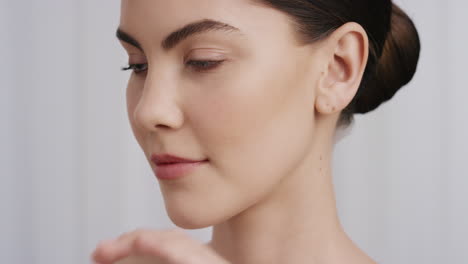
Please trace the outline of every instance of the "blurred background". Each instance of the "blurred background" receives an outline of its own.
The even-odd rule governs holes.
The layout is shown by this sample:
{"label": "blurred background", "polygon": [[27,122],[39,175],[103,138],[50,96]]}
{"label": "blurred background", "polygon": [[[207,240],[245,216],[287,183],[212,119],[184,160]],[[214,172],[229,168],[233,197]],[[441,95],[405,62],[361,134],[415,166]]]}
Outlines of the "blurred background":
{"label": "blurred background", "polygon": [[[50,264],[55,263],[90,263],[89,255],[99,241],[139,227],[158,228],[175,227],[167,217],[158,184],[134,138],[127,120],[125,91],[129,73],[120,72],[120,67],[126,65],[127,57],[114,35],[119,21],[120,1],[110,0],[26,0],[20,1],[0,0],[0,180],[0,258],[2,263]],[[346,230],[359,246],[380,263],[468,264],[468,115],[466,100],[468,96],[468,32],[465,25],[468,2],[460,0],[401,0],[397,2],[413,19],[420,33],[422,48],[418,70],[412,82],[397,93],[393,99],[367,115],[357,117],[352,133],[337,144],[334,160],[334,178],[340,215]],[[211,228],[187,231],[190,235],[202,241],[210,240]]]}

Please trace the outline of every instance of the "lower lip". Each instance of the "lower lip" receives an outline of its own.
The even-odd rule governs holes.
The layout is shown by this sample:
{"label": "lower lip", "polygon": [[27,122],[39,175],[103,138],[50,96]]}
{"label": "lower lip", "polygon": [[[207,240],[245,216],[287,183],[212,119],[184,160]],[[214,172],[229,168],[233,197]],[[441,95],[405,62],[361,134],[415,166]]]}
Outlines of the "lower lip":
{"label": "lower lip", "polygon": [[171,180],[178,179],[188,174],[200,166],[206,163],[208,161],[200,161],[198,162],[182,163],[178,163],[164,164],[156,165],[154,171],[157,177],[158,178],[162,180]]}

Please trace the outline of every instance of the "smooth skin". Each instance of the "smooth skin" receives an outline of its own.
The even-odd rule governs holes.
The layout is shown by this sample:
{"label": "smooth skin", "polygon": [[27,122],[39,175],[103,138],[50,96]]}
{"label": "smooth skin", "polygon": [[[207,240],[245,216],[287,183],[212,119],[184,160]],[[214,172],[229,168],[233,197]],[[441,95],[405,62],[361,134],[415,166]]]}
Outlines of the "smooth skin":
{"label": "smooth skin", "polygon": [[[207,163],[185,177],[174,181],[158,180],[168,215],[175,225],[184,229],[195,229],[213,226],[212,240],[205,245],[191,239],[181,231],[155,230],[137,230],[125,234],[116,239],[100,243],[93,254],[94,261],[104,264],[113,263],[222,264],[226,263],[247,264],[291,264],[374,263],[345,233],[338,218],[332,180],[331,164],[339,113],[351,102],[359,86],[368,58],[368,39],[364,29],[357,23],[347,23],[319,42],[299,46],[289,16],[275,9],[249,0],[122,0],[120,27],[141,44],[141,50],[125,41],[120,41],[129,56],[129,63],[147,64],[147,70],[131,75],[127,89],[128,116],[135,138],[147,157],[150,166],[154,167],[149,158],[152,153],[168,153],[192,159],[209,159]],[[189,37],[170,50],[162,49],[160,42],[171,32],[185,25],[203,19],[217,20],[235,27],[240,31],[213,30]],[[223,60],[221,64],[202,72],[189,63],[190,60]]]}

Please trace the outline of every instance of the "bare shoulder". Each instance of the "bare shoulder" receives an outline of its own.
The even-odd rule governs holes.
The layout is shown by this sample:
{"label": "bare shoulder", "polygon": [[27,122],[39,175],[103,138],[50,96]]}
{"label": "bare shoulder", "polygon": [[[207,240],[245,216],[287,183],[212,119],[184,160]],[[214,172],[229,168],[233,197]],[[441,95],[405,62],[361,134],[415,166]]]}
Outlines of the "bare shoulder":
{"label": "bare shoulder", "polygon": [[118,261],[113,264],[166,264],[161,261],[159,261],[153,257],[137,256],[131,256],[124,259]]}

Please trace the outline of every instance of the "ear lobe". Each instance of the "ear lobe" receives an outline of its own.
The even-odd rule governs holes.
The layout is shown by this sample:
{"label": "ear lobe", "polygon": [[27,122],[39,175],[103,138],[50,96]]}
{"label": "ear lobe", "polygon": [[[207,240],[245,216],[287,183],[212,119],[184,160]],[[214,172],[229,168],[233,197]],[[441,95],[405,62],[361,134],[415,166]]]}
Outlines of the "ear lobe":
{"label": "ear lobe", "polygon": [[316,102],[316,108],[318,112],[325,114],[331,114],[342,110],[351,102],[357,91],[360,85],[367,61],[368,55],[368,39],[365,30],[358,24],[354,22],[349,22],[334,31],[328,38],[327,61],[325,66],[326,70],[322,74],[319,84]]}

